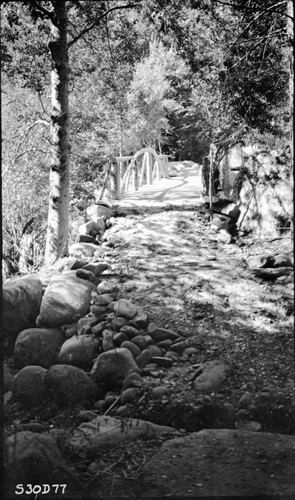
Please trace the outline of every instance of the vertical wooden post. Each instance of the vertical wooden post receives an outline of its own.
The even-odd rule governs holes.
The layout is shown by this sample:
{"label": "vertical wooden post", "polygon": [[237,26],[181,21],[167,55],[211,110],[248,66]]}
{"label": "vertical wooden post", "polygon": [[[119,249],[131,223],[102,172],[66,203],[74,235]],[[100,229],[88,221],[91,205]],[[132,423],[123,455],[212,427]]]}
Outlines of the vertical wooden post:
{"label": "vertical wooden post", "polygon": [[229,187],[230,189],[229,182],[229,162],[228,151],[228,147],[226,146],[224,157],[222,161],[222,188],[225,195],[228,196],[229,194]]}
{"label": "vertical wooden post", "polygon": [[135,174],[134,172],[135,184],[135,190],[138,190],[139,186],[139,177],[138,166],[137,161],[134,161],[134,170]]}
{"label": "vertical wooden post", "polygon": [[120,163],[118,160],[116,164],[114,164],[115,169],[114,176],[115,194],[115,199],[120,199],[121,194],[120,191],[120,178],[121,172]]}
{"label": "vertical wooden post", "polygon": [[147,184],[150,185],[152,184],[152,156],[150,152],[147,152]]}

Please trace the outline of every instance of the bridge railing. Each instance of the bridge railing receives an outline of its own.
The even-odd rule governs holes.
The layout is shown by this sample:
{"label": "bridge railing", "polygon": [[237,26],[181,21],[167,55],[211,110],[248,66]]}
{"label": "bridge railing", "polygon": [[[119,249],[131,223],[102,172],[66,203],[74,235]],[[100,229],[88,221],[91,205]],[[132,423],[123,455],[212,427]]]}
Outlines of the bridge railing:
{"label": "bridge railing", "polygon": [[132,156],[123,156],[115,157],[115,171],[114,175],[115,191],[115,198],[120,199],[126,191],[135,191],[144,185],[152,185],[154,181],[159,181],[160,179],[169,177],[168,172],[168,155],[158,155],[154,149],[150,148],[144,148]]}

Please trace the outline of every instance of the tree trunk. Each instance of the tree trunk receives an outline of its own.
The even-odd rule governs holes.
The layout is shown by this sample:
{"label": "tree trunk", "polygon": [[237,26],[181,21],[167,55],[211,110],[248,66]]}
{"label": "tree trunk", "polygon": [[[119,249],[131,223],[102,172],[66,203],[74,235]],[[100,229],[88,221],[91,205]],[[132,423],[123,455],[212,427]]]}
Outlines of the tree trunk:
{"label": "tree trunk", "polygon": [[51,140],[51,153],[50,186],[48,219],[47,236],[45,256],[45,262],[49,264],[54,262],[59,258],[67,254],[68,237],[69,217],[70,150],[69,145],[69,113],[68,90],[69,72],[67,38],[67,19],[66,2],[63,0],[55,1],[54,8],[54,13],[51,23],[51,35],[49,45],[52,60],[51,81],[52,102],[51,119],[51,128],[50,132]]}
{"label": "tree trunk", "polygon": [[[292,193],[294,193],[294,132],[294,116],[293,112],[294,104],[294,69],[293,65],[294,61],[294,39],[293,2],[292,0],[288,0],[287,9],[288,18],[287,25],[287,30],[289,42],[289,95],[290,117],[290,138],[291,160],[291,170],[290,174],[291,184]],[[291,243],[293,248],[294,242],[294,210],[292,204],[291,211],[292,209],[291,218]]]}

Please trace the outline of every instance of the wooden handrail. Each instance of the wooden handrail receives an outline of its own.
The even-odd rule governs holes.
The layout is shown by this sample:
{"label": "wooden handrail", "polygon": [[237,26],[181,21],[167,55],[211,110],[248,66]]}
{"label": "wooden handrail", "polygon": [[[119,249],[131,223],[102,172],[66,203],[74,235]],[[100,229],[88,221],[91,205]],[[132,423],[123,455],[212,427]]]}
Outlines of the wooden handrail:
{"label": "wooden handrail", "polygon": [[[120,199],[124,190],[128,189],[130,183],[130,179],[132,179],[132,185],[134,190],[143,185],[145,178],[148,185],[152,185],[154,175],[158,182],[161,177],[168,177],[168,172],[167,167],[168,159],[168,155],[158,155],[154,149],[150,147],[146,147],[137,152],[135,155],[119,156],[114,158],[116,163],[113,163],[114,167],[115,198]],[[137,160],[143,154],[143,160],[141,166],[141,171],[139,176],[139,168]],[[127,162],[127,167],[124,172],[124,166]]]}

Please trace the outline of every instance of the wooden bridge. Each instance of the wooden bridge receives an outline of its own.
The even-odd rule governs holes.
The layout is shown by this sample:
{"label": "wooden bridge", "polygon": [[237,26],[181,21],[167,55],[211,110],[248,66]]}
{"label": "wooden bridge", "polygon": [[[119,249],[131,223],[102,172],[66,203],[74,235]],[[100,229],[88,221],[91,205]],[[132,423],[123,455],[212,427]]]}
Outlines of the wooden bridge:
{"label": "wooden bridge", "polygon": [[151,148],[143,148],[133,156],[128,156],[116,157],[114,166],[115,198],[119,201],[119,205],[131,206],[138,205],[142,206],[159,204],[190,205],[194,205],[202,200],[201,172],[199,167],[190,165],[184,166],[177,171],[172,176],[169,172],[168,156],[164,155],[159,155]]}
{"label": "wooden bridge", "polygon": [[168,156],[164,155],[158,155],[154,149],[148,147],[140,150],[133,156],[128,156],[116,157],[116,166],[114,178],[115,186],[115,199],[121,199],[127,191],[136,191],[141,187],[145,185],[151,185],[155,182],[159,182],[161,178],[168,178]]}

